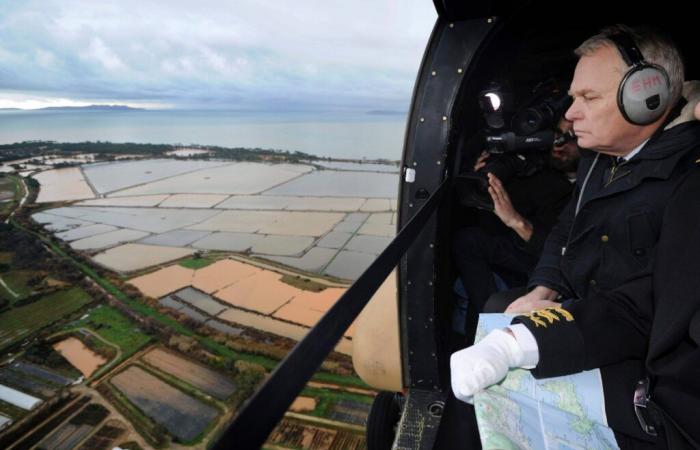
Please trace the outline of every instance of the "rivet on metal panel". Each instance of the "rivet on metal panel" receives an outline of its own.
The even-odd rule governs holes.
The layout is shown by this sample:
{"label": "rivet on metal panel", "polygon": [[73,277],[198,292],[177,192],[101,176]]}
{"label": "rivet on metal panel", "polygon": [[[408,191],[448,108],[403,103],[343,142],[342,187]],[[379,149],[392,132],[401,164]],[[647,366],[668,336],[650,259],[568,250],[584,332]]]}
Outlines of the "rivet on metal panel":
{"label": "rivet on metal panel", "polygon": [[431,73],[432,76],[436,76],[437,74],[437,72],[433,70]]}
{"label": "rivet on metal panel", "polygon": [[[444,409],[445,403],[441,401],[438,401],[434,402],[428,406],[428,411],[430,415],[437,418],[442,416]],[[434,390],[438,390],[438,386],[434,386]]]}
{"label": "rivet on metal panel", "polygon": [[424,122],[425,120],[425,118],[421,117],[420,120],[420,122]]}

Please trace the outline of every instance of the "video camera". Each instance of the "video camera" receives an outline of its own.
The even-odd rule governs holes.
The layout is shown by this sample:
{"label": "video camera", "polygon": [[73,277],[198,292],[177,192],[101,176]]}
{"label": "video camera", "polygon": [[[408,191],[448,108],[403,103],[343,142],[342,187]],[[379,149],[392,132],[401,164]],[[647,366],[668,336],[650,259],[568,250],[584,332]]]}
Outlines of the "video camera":
{"label": "video camera", "polygon": [[[491,83],[479,95],[479,103],[486,125],[484,132],[484,148],[490,155],[484,167],[477,171],[459,175],[464,194],[461,198],[462,204],[492,210],[493,206],[488,190],[487,173],[492,173],[505,184],[513,177],[526,177],[532,175],[544,167],[554,144],[561,145],[576,138],[571,132],[555,138],[555,128],[565,112],[571,104],[571,97],[564,91],[558,88],[555,82],[550,80],[536,86],[531,96],[521,108],[512,113],[511,94],[503,91],[497,83]],[[510,122],[510,127],[506,127],[506,122]]]}

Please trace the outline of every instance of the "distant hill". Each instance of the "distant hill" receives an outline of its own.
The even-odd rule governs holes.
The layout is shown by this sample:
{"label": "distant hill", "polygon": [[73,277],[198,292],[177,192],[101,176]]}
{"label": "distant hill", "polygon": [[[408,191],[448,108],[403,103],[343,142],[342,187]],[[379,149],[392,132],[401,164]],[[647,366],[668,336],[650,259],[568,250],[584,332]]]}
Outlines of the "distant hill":
{"label": "distant hill", "polygon": [[89,105],[87,106],[78,106],[74,107],[72,106],[50,107],[40,108],[40,110],[67,111],[81,110],[86,111],[122,111],[143,110],[143,108],[134,108],[124,105]]}

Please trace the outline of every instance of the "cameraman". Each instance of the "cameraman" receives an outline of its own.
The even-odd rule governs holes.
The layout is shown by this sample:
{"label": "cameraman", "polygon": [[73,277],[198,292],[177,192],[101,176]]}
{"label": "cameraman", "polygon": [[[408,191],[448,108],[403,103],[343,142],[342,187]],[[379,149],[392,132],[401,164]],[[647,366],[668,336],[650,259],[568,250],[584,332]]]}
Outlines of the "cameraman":
{"label": "cameraman", "polygon": [[[482,312],[489,296],[498,290],[497,281],[502,281],[510,287],[523,285],[536,264],[548,233],[571,196],[579,156],[576,142],[566,139],[572,128],[571,122],[561,118],[555,133],[556,143],[549,152],[547,164],[540,170],[529,176],[512,178],[505,186],[497,176],[487,172],[488,193],[493,203],[493,213],[500,221],[500,226],[483,226],[490,218],[482,219],[482,226],[462,228],[455,233],[453,257],[469,301],[475,307],[477,312]],[[474,172],[487,168],[489,153],[483,151],[474,165]]]}

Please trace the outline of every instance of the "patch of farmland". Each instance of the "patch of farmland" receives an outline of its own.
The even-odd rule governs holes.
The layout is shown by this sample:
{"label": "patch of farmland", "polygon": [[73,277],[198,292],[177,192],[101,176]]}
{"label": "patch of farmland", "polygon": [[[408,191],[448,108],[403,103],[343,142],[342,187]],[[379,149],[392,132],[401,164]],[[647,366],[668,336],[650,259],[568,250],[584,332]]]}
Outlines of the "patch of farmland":
{"label": "patch of farmland", "polygon": [[332,429],[306,425],[293,420],[283,419],[273,431],[268,439],[268,443],[287,448],[300,448],[312,450],[334,450],[338,449],[347,450],[360,450],[366,448],[365,438],[363,434],[349,431]]}
{"label": "patch of farmland", "polygon": [[81,450],[100,450],[113,448],[114,441],[124,434],[126,430],[126,428],[124,424],[117,420],[109,420],[92,436],[78,449]]}
{"label": "patch of farmland", "polygon": [[52,347],[57,351],[75,367],[86,377],[91,376],[97,368],[106,362],[105,358],[89,349],[78,339],[74,337],[70,337],[57,343]]}
{"label": "patch of farmland", "polygon": [[224,375],[160,349],[154,349],[141,358],[151,365],[184,381],[221,400],[225,399],[235,392],[236,386],[228,379]]}
{"label": "patch of farmland", "polygon": [[90,404],[67,422],[64,423],[42,441],[38,447],[48,450],[70,450],[74,448],[93,431],[93,429],[109,415],[109,411],[99,404]]}
{"label": "patch of farmland", "polygon": [[76,380],[64,376],[46,368],[22,361],[11,363],[10,367],[14,370],[39,378],[50,383],[66,386],[74,382]]}
{"label": "patch of farmland", "polygon": [[332,420],[358,425],[365,426],[372,405],[369,403],[358,402],[350,400],[340,400],[335,403],[332,409],[330,416]]}
{"label": "patch of farmland", "polygon": [[15,308],[0,314],[0,349],[13,343],[27,335],[74,312],[90,302],[90,297],[78,287],[53,293],[27,305]]}
{"label": "patch of farmland", "polygon": [[44,397],[45,399],[54,396],[58,388],[55,385],[42,382],[36,378],[20,372],[12,370],[6,367],[7,368],[0,369],[0,384],[4,384],[18,389],[36,396]]}
{"label": "patch of farmland", "polygon": [[143,370],[133,366],[111,378],[111,383],[125,395],[129,400],[157,423],[163,426],[174,436],[182,441],[190,441],[202,433],[218,414],[217,410],[182,392]]}

